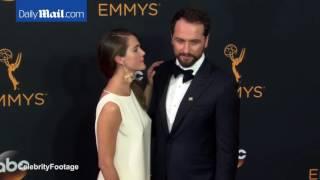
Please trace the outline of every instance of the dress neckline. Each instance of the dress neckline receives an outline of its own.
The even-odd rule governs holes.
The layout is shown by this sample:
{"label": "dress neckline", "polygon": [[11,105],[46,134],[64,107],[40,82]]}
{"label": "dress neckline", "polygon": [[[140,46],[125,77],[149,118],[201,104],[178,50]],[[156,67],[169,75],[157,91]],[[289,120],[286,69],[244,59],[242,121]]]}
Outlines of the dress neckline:
{"label": "dress neckline", "polygon": [[130,95],[127,96],[121,95],[114,93],[111,92],[104,89],[103,91],[116,96],[118,97],[127,98],[131,97],[133,93],[131,88],[130,91]]}

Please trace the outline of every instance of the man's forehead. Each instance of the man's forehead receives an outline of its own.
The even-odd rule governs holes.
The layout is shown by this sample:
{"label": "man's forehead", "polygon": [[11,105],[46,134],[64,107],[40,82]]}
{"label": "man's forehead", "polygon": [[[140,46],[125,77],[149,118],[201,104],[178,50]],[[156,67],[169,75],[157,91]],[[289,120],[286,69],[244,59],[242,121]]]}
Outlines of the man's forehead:
{"label": "man's forehead", "polygon": [[203,35],[204,31],[204,25],[200,23],[192,23],[185,21],[187,20],[180,19],[182,20],[178,20],[175,25],[173,34],[190,35],[188,36],[192,35],[194,36],[200,34],[198,35]]}
{"label": "man's forehead", "polygon": [[203,34],[202,32],[198,33],[191,33],[193,34],[188,33],[184,33],[174,32],[172,37],[176,39],[179,39],[189,41],[200,40],[204,40],[206,38]]}

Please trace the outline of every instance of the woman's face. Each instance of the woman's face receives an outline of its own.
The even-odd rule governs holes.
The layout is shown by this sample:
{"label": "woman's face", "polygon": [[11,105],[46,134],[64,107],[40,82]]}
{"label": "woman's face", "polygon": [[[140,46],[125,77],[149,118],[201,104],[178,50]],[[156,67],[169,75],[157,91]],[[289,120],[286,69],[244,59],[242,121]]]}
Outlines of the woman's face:
{"label": "woman's face", "polygon": [[138,40],[135,36],[131,35],[129,36],[128,37],[128,42],[127,40],[128,45],[127,52],[126,50],[126,55],[123,57],[121,58],[124,58],[123,65],[127,68],[132,71],[136,71],[143,70],[147,67],[146,66],[144,62],[144,57],[145,53],[141,47],[140,48],[140,44]]}

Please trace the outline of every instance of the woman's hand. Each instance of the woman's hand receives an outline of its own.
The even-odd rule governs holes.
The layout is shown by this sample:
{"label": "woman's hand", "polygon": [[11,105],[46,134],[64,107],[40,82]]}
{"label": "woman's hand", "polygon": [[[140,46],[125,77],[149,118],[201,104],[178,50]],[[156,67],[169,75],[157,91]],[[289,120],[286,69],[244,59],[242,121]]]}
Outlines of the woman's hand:
{"label": "woman's hand", "polygon": [[155,69],[156,68],[165,61],[161,60],[158,60],[160,61],[156,61],[153,63],[152,64],[148,69],[147,72],[148,85],[154,86],[153,85],[153,78],[156,72]]}
{"label": "woman's hand", "polygon": [[146,86],[144,91],[145,103],[147,109],[148,109],[151,101],[152,92],[153,86],[153,81],[154,83],[153,79],[156,72],[155,69],[157,67],[165,61],[159,60],[161,61],[156,61],[148,68],[147,73],[148,82]]}

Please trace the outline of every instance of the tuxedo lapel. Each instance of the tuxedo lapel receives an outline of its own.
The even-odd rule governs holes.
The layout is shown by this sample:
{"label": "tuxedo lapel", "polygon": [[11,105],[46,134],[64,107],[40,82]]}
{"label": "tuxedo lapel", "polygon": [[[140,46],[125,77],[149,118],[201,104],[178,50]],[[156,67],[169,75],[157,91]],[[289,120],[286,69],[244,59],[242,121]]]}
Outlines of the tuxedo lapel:
{"label": "tuxedo lapel", "polygon": [[171,78],[174,65],[174,61],[173,61],[168,64],[168,68],[164,70],[167,70],[162,74],[161,83],[161,87],[160,89],[164,90],[163,91],[160,96],[160,100],[159,104],[160,110],[160,117],[161,125],[164,130],[166,133],[166,135],[169,135],[169,130],[167,121],[166,102],[167,93],[170,80],[170,78]]}
{"label": "tuxedo lapel", "polygon": [[160,117],[161,115],[160,119],[162,127],[168,136],[169,133],[167,121],[169,120],[167,120],[166,105],[166,96],[168,88],[168,84],[170,83],[166,83],[164,89],[165,89],[163,93],[162,94],[160,101]]}
{"label": "tuxedo lapel", "polygon": [[174,135],[174,134],[177,130],[183,121],[185,116],[190,110],[194,104],[199,98],[203,91],[211,84],[208,80],[213,79],[209,77],[212,76],[210,68],[206,59],[201,66],[199,70],[192,81],[189,88],[188,89],[181,102],[176,115],[170,135]]}

